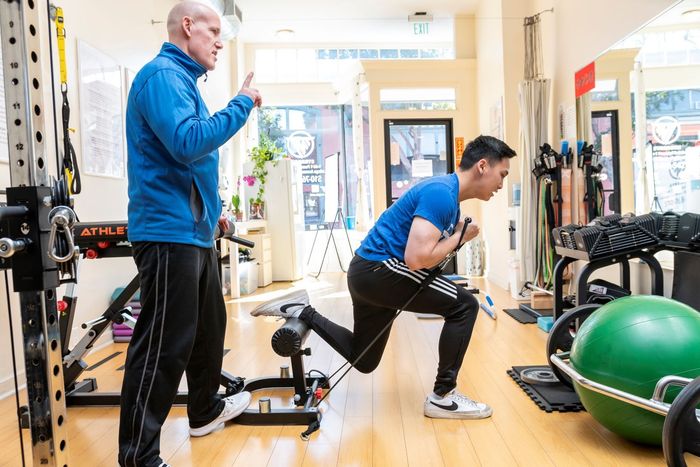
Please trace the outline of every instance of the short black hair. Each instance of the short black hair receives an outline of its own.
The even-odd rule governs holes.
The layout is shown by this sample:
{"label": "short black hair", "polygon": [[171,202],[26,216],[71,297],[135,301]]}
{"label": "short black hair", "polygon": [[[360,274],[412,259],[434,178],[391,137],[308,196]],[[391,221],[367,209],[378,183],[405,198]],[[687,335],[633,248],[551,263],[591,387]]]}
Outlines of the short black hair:
{"label": "short black hair", "polygon": [[511,158],[516,156],[516,152],[504,142],[494,137],[485,135],[480,135],[468,143],[462,155],[459,167],[463,170],[468,170],[473,166],[481,159],[487,159],[490,164],[496,163],[506,158]]}

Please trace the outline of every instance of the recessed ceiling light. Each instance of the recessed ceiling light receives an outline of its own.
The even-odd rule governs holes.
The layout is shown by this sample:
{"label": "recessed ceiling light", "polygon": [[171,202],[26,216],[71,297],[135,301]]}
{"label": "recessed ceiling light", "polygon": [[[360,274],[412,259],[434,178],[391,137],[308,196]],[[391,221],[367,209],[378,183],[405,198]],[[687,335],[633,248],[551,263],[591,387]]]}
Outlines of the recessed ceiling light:
{"label": "recessed ceiling light", "polygon": [[279,39],[288,39],[294,36],[295,32],[294,30],[290,29],[280,29],[275,32],[275,36]]}

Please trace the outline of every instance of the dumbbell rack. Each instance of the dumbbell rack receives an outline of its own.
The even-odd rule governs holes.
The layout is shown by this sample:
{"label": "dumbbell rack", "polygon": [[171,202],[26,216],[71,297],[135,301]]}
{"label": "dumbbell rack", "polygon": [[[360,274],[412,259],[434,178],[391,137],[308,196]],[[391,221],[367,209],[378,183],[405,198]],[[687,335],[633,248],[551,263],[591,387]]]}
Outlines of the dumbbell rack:
{"label": "dumbbell rack", "polygon": [[554,292],[553,316],[555,322],[564,312],[563,286],[564,282],[564,273],[568,265],[578,260],[589,261],[581,267],[576,280],[576,292],[577,304],[586,303],[586,296],[588,292],[588,280],[594,271],[615,264],[620,264],[620,285],[626,289],[630,290],[630,274],[629,259],[640,258],[649,268],[651,276],[651,294],[656,295],[663,295],[663,271],[658,261],[654,256],[654,249],[621,252],[591,259],[585,251],[577,250],[556,246],[556,251],[561,257],[555,266],[553,274]]}

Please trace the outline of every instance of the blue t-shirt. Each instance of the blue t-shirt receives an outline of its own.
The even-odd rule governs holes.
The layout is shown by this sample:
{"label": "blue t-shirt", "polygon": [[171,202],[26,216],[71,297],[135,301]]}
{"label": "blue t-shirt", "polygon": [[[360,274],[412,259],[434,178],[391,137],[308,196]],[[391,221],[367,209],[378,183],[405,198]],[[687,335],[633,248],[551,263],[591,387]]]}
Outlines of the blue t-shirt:
{"label": "blue t-shirt", "polygon": [[442,234],[442,239],[449,237],[454,231],[460,216],[458,197],[459,187],[457,174],[453,173],[447,175],[433,177],[419,183],[405,193],[388,209],[381,215],[356,252],[362,258],[372,261],[383,261],[390,258],[394,258],[404,261],[404,254],[409,234],[414,217],[419,216],[431,222]]}

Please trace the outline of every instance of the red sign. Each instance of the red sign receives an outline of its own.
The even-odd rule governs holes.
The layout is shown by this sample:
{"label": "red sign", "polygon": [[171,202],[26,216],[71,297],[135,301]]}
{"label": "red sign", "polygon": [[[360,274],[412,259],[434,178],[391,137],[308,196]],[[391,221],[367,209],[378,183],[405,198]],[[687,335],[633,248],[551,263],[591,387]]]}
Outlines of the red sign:
{"label": "red sign", "polygon": [[591,62],[591,63],[581,69],[575,73],[575,95],[577,98],[583,94],[595,88],[595,62]]}

